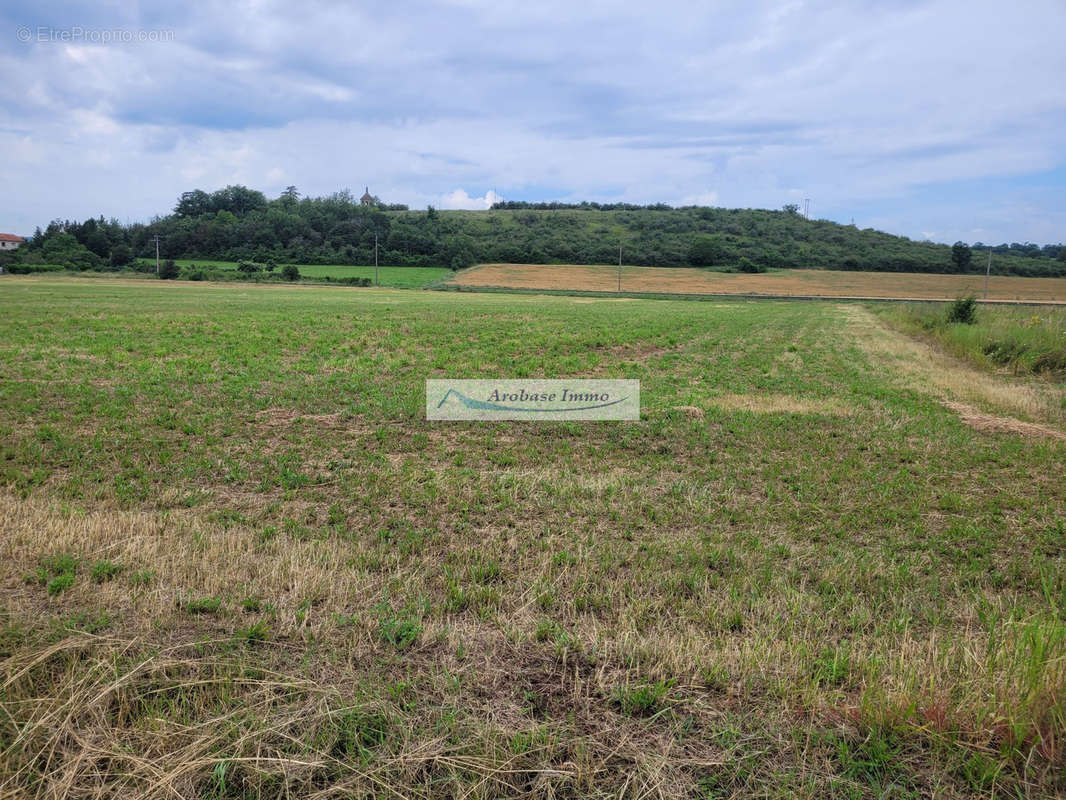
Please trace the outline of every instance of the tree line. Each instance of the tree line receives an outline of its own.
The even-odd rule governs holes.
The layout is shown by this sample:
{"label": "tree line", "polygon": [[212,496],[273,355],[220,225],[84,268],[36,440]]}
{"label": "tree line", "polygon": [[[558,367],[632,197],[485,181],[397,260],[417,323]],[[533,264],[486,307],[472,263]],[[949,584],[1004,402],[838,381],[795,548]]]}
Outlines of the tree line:
{"label": "tree line", "polygon": [[[988,245],[959,243],[948,246],[802,216],[794,204],[775,210],[621,204],[500,202],[487,211],[410,210],[404,205],[386,205],[376,198],[364,205],[346,190],[323,197],[304,197],[292,186],[273,199],[245,186],[228,186],[213,192],[198,190],[182,193],[171,214],[128,226],[102,217],[82,221],[56,220],[36,230],[23,248],[2,256],[11,271],[53,268],[84,270],[126,269],[141,259],[154,260],[157,236],[161,259],[192,258],[272,264],[374,264],[375,247],[381,265],[466,267],[476,263],[550,263],[617,264],[620,244],[625,264],[652,266],[692,266],[756,272],[779,267],[908,272],[983,272]],[[1040,246],[1029,242],[991,245],[996,273],[1039,276],[1066,276],[1066,247],[1060,244]]]}

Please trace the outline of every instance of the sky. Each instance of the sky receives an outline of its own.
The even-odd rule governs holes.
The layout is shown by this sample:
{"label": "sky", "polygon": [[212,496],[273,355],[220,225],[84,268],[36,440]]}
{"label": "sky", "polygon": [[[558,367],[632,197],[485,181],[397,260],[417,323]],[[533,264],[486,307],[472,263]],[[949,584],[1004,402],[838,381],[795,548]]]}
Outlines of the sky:
{"label": "sky", "polygon": [[288,184],[313,197],[347,189],[416,208],[486,208],[494,199],[657,203],[772,208],[809,199],[810,216],[941,242],[1066,242],[1066,0],[776,0],[631,2],[470,0],[367,2],[13,2],[0,5],[0,231],[26,235],[52,219],[100,216],[133,223],[171,212],[181,192],[240,183],[276,197]]}

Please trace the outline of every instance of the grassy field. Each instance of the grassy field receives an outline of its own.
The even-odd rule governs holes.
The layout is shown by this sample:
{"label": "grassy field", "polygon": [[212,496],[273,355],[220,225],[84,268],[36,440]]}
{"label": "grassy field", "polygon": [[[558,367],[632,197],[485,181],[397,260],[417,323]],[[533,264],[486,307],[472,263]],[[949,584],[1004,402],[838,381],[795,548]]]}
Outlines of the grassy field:
{"label": "grassy field", "polygon": [[[402,267],[382,266],[378,268],[381,286],[392,288],[418,288],[435,283],[451,275],[452,271],[446,268],[428,267]],[[374,266],[322,265],[297,265],[302,277],[314,279],[329,278],[334,280],[346,278],[362,278],[375,279],[375,270]],[[175,263],[183,267],[200,268],[206,270],[216,269],[224,271],[236,271],[237,266],[236,262],[190,259],[175,259]]]}
{"label": "grassy field", "polygon": [[[857,305],[629,300],[4,277],[0,294],[0,796],[21,797],[894,797],[1054,797],[1066,792],[1066,394],[1061,383],[997,375],[954,360]],[[635,423],[429,423],[424,420],[425,377],[597,376],[641,379],[642,419]]]}
{"label": "grassy field", "polygon": [[[622,271],[622,290],[628,292],[712,294],[765,294],[769,295],[886,298],[951,299],[972,294],[983,298],[985,281],[984,276],[815,270],[778,270],[761,274],[726,273],[694,268],[626,267]],[[615,292],[618,286],[618,272],[615,266],[488,264],[460,272],[450,283],[458,286]],[[989,299],[1007,301],[1022,300],[1066,303],[1066,278],[1030,278],[1010,276],[993,276],[990,281]]]}

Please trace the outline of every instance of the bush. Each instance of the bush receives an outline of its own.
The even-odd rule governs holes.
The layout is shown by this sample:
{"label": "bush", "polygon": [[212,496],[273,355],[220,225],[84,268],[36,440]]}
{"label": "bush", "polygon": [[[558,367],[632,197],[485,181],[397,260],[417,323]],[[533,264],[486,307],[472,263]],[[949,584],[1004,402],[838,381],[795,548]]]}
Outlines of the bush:
{"label": "bush", "polygon": [[163,280],[173,280],[178,278],[180,274],[180,269],[172,259],[168,259],[162,263],[159,269],[159,278]]}
{"label": "bush", "polygon": [[737,263],[736,268],[739,272],[752,274],[765,272],[765,268],[761,265],[756,263],[745,257],[741,257]]}
{"label": "bush", "polygon": [[202,281],[206,280],[206,273],[202,270],[198,269],[189,273],[187,277],[188,281]]}
{"label": "bush", "polygon": [[5,271],[11,274],[29,274],[43,272],[59,272],[67,268],[61,265],[48,264],[21,263],[16,261],[4,267]]}
{"label": "bush", "polygon": [[237,269],[242,272],[250,274],[261,272],[263,269],[263,265],[249,260],[242,260],[238,262]]}
{"label": "bush", "polygon": [[949,308],[947,314],[947,319],[948,323],[958,323],[971,325],[976,323],[976,312],[977,302],[974,296],[956,299]]}
{"label": "bush", "polygon": [[118,244],[112,250],[110,254],[110,266],[114,269],[119,269],[128,265],[133,259],[133,254],[131,248],[124,244]]}
{"label": "bush", "polygon": [[287,264],[281,269],[281,274],[284,279],[290,281],[295,281],[299,280],[301,276],[298,267],[292,264]]}

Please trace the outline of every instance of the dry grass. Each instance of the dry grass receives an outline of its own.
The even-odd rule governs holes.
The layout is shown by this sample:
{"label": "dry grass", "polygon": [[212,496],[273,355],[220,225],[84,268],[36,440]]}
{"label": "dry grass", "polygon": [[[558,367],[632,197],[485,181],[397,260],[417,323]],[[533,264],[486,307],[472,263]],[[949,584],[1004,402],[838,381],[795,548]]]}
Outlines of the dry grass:
{"label": "dry grass", "polygon": [[[783,270],[760,274],[731,274],[691,268],[628,267],[623,267],[622,290],[632,292],[695,294],[753,294],[784,296],[932,299],[947,300],[972,294],[984,297],[984,276],[806,270]],[[604,266],[486,264],[458,274],[450,283],[455,286],[613,292],[618,288],[617,268]],[[995,301],[1032,301],[1066,303],[1066,278],[1031,278],[1012,276],[996,276],[990,280],[989,299]]]}
{"label": "dry grass", "polygon": [[1016,419],[988,414],[968,405],[949,401],[945,401],[945,406],[958,413],[963,422],[976,430],[1016,434],[1034,439],[1049,438],[1066,441],[1066,432],[1046,426],[1023,422]]}
{"label": "dry grass", "polygon": [[[507,553],[526,589],[497,595],[477,618],[425,615],[417,642],[397,661],[378,637],[382,596],[445,595],[437,550],[404,559],[381,549],[371,570],[352,570],[353,547],[342,539],[297,540],[285,535],[264,543],[248,525],[222,526],[192,512],[176,515],[113,511],[70,514],[43,502],[0,496],[6,605],[11,619],[49,618],[65,609],[106,608],[122,625],[97,635],[79,634],[77,619],[47,647],[35,646],[6,659],[3,678],[9,772],[1,785],[13,790],[32,774],[51,797],[206,797],[227,769],[231,788],[334,798],[395,788],[397,797],[492,796],[537,793],[676,797],[694,793],[700,774],[730,774],[731,758],[751,764],[793,763],[799,756],[789,730],[797,725],[829,726],[851,741],[899,725],[929,725],[926,736],[947,738],[973,754],[1022,747],[1041,763],[1062,763],[1060,703],[1052,699],[1066,682],[1060,632],[1011,619],[1009,593],[981,613],[1005,620],[991,639],[970,607],[955,607],[953,628],[905,627],[893,635],[851,632],[840,690],[827,693],[811,682],[814,642],[828,641],[814,596],[786,582],[760,590],[761,599],[746,602],[741,628],[706,623],[729,618],[720,606],[703,609],[706,584],[679,607],[659,586],[634,582],[626,593],[596,577],[591,550],[569,571],[554,567],[551,549],[513,563],[522,546],[509,531],[479,531],[483,552]],[[80,582],[59,597],[48,597],[21,581],[45,553],[77,552],[85,563],[104,557],[134,570],[150,564],[157,574],[151,586],[131,592],[126,581]],[[676,681],[654,725],[617,715],[608,702],[620,686]],[[820,585],[846,585],[865,571],[860,554],[829,565],[815,548],[791,543],[792,557]],[[342,749],[351,737],[334,724],[353,712],[381,716],[390,732],[387,745],[373,745],[361,759]],[[596,580],[610,613],[555,612],[545,634],[540,596],[573,596],[591,580]],[[614,495],[645,503],[655,492],[618,476],[576,481],[568,492]],[[243,613],[237,603],[242,596],[271,599],[267,641],[250,640],[242,631],[265,613]],[[744,717],[753,702],[761,709],[757,728],[719,741],[721,721]],[[210,595],[226,598],[221,614],[194,619],[184,609],[188,600]],[[544,471],[509,477],[518,495],[559,481]],[[673,502],[701,506],[710,498],[692,486]],[[310,671],[297,664],[311,646],[326,657]],[[828,787],[813,774],[807,796],[820,796]],[[856,594],[852,615],[874,614]],[[440,541],[445,552],[465,551],[465,543]],[[758,576],[752,571],[741,592],[755,592]],[[802,747],[821,751],[826,745],[810,739]]]}
{"label": "dry grass", "polygon": [[747,411],[755,413],[819,414],[838,416],[849,416],[855,412],[854,408],[835,398],[807,398],[784,395],[766,394],[748,395],[726,394],[711,398],[710,402],[721,409]]}

